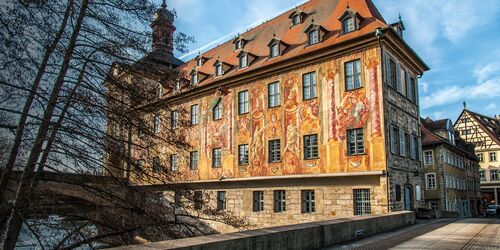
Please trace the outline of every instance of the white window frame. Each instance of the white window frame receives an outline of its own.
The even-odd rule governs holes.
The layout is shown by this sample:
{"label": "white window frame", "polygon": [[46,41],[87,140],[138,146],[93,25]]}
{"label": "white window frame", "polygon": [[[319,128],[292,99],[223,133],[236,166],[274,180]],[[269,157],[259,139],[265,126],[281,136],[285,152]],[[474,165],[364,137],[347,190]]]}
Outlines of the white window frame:
{"label": "white window frame", "polygon": [[[432,150],[425,150],[427,151],[423,151],[424,157],[424,165],[433,165],[434,163],[434,155]],[[426,153],[430,153],[430,161],[428,161],[428,159]]]}
{"label": "white window frame", "polygon": [[436,173],[426,173],[425,175],[426,189],[429,190],[436,190],[437,188],[437,184]]}

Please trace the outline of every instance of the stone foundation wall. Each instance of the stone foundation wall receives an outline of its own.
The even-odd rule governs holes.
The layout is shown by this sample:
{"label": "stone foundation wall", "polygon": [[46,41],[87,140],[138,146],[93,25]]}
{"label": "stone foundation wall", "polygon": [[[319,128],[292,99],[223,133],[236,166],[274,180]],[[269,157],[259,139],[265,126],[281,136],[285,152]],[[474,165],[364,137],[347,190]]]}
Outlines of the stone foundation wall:
{"label": "stone foundation wall", "polygon": [[[208,206],[215,208],[217,200],[217,191],[226,191],[226,211],[246,219],[255,228],[262,228],[281,225],[287,225],[328,219],[354,216],[354,189],[370,189],[371,214],[380,214],[387,213],[386,179],[384,175],[370,176],[340,177],[291,180],[284,180],[256,181],[237,183],[204,183],[193,185],[192,189],[204,191],[208,198]],[[301,190],[314,190],[315,202],[315,212],[309,213],[302,213]],[[286,195],[286,211],[280,212],[274,212],[274,190],[284,190]],[[260,212],[253,212],[253,191],[264,191],[264,210]],[[224,233],[236,230],[220,223],[208,222],[216,231]]]}

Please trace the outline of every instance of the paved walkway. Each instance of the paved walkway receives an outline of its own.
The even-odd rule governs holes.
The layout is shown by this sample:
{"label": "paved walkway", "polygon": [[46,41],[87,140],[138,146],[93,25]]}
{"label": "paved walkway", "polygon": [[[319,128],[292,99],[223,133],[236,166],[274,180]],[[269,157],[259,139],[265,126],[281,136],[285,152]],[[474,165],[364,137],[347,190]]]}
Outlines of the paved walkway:
{"label": "paved walkway", "polygon": [[417,224],[394,231],[376,235],[357,241],[347,244],[333,246],[327,249],[404,249],[437,249],[441,250],[448,249],[500,249],[500,219],[491,219],[475,218],[473,219],[464,219],[460,220],[452,219],[446,219],[426,221],[418,221]]}

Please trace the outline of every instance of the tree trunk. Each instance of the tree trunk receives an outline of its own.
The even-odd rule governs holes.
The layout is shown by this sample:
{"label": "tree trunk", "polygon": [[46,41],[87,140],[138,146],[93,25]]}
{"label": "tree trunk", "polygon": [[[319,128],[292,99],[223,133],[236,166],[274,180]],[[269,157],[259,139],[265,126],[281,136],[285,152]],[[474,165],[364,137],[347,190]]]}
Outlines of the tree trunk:
{"label": "tree trunk", "polygon": [[50,57],[56,48],[66,28],[67,22],[73,8],[73,0],[69,0],[64,16],[63,20],[59,29],[55,36],[53,41],[47,49],[45,53],[32,86],[28,95],[28,97],[25,103],[16,129],[14,143],[12,147],[0,181],[0,233],[3,232],[3,228],[6,221],[8,212],[4,201],[4,197],[12,171],[14,167],[21,144],[27,118],[28,118],[30,109],[42,78],[45,72]]}
{"label": "tree trunk", "polygon": [[51,93],[50,99],[45,111],[43,119],[39,127],[36,138],[30,152],[27,164],[24,170],[19,184],[13,209],[11,211],[5,235],[3,249],[14,249],[23,223],[22,217],[19,213],[25,205],[33,182],[34,170],[45,140],[57,101],[65,79],[74,50],[77,38],[88,7],[89,0],[83,0],[73,32],[67,48],[61,68]]}

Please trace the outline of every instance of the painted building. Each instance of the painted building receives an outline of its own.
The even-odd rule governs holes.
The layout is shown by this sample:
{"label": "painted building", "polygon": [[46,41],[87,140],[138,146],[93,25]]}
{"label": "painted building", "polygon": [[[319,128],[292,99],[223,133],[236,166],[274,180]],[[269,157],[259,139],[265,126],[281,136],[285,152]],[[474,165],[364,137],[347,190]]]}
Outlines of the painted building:
{"label": "painted building", "polygon": [[434,121],[429,118],[421,120],[423,160],[423,170],[425,178],[425,206],[433,210],[437,218],[440,217],[443,211],[454,212],[460,217],[477,216],[480,210],[480,196],[479,163],[474,151],[474,144],[467,143],[458,135],[454,129],[450,119],[445,119]]}
{"label": "painted building", "polygon": [[455,129],[460,132],[462,138],[467,141],[474,144],[476,153],[479,159],[481,168],[480,173],[482,199],[488,204],[500,205],[500,162],[498,158],[500,155],[500,118],[496,117],[492,118],[469,110],[465,107],[454,125]]}
{"label": "painted building", "polygon": [[[209,193],[214,206],[245,218],[260,227],[366,214],[378,214],[401,210],[412,210],[423,203],[421,161],[421,138],[419,122],[418,79],[428,67],[408,45],[403,38],[404,25],[402,21],[388,25],[370,0],[311,0],[217,46],[180,65],[170,59],[165,59],[162,63],[180,73],[180,80],[164,82],[152,79],[150,89],[156,89],[158,98],[137,108],[143,114],[150,130],[160,138],[165,138],[172,134],[179,135],[189,143],[189,147],[173,147],[160,143],[139,147],[129,145],[142,145],[139,129],[128,127],[112,127],[131,142],[123,149],[134,158],[140,170],[154,176],[180,176],[176,180],[204,193]],[[132,181],[142,185],[155,185],[145,179],[136,179],[128,171],[137,171],[116,157],[108,156]],[[133,85],[133,75],[117,70],[112,76]],[[170,41],[172,29],[160,30],[153,24],[153,34]],[[172,56],[171,46],[161,47],[153,45],[156,51],[165,51]],[[168,27],[173,27],[171,18],[160,19],[166,21]],[[201,204],[194,207],[201,210]]]}

